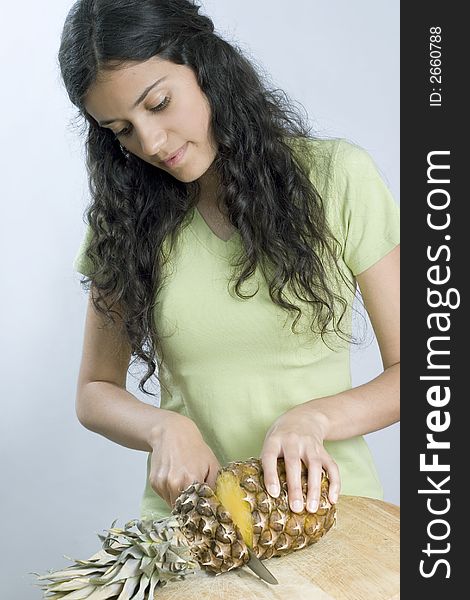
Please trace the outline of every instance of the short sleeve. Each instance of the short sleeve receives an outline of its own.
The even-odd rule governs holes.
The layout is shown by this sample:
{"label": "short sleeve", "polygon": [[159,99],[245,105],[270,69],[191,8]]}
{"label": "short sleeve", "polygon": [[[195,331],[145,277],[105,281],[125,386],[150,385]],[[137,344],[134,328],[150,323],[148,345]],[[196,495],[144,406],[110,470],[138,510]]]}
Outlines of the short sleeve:
{"label": "short sleeve", "polygon": [[355,277],[374,264],[399,244],[400,231],[399,218],[399,208],[370,155],[363,149],[344,140],[340,140],[332,159],[330,177],[331,186],[330,190],[336,210],[334,219],[339,222],[332,228],[337,232],[339,228],[343,254],[343,260]]}
{"label": "short sleeve", "polygon": [[73,262],[73,266],[74,270],[78,272],[87,277],[89,277],[91,272],[91,264],[89,260],[86,255],[86,250],[91,240],[92,234],[92,230],[90,226],[91,225],[87,225],[84,236],[81,243]]}

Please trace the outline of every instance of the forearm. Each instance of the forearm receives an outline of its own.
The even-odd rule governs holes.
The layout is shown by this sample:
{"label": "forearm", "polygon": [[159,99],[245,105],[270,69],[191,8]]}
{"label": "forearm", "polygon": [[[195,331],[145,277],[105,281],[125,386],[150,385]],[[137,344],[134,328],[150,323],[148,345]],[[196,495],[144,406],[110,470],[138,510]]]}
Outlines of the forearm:
{"label": "forearm", "polygon": [[114,384],[107,382],[99,381],[84,384],[77,394],[76,407],[77,417],[83,426],[123,446],[142,451],[151,452],[155,438],[169,411],[152,406],[139,400],[126,390]]}
{"label": "forearm", "polygon": [[338,394],[309,401],[299,406],[299,410],[313,411],[321,425],[325,440],[340,440],[372,432],[393,424],[399,420],[400,407],[399,392],[400,364],[398,363],[388,368],[377,377],[369,382]]}

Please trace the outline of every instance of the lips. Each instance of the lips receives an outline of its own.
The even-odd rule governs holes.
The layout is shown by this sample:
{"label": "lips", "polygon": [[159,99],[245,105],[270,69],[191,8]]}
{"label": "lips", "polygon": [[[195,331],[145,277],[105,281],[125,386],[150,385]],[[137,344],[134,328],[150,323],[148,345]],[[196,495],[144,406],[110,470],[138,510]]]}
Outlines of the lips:
{"label": "lips", "polygon": [[167,159],[161,162],[167,166],[173,166],[179,162],[182,158],[185,153],[187,145],[187,143],[186,143],[172,155]]}

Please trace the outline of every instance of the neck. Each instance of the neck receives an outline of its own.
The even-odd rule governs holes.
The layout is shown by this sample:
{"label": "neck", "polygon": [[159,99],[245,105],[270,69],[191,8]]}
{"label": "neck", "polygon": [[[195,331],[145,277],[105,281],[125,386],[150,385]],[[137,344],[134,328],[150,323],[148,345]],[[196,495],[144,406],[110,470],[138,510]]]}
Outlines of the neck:
{"label": "neck", "polygon": [[216,207],[219,194],[218,185],[219,187],[219,179],[213,168],[212,164],[207,171],[199,178],[198,182],[200,186],[200,191],[197,204],[200,205]]}

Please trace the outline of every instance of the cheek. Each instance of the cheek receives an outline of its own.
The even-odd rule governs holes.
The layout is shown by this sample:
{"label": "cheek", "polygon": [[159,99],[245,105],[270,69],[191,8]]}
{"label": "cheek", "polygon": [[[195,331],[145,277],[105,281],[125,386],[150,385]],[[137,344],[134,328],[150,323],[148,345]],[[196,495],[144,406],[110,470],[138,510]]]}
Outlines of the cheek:
{"label": "cheek", "polygon": [[210,108],[206,99],[200,96],[197,103],[192,106],[197,106],[196,110],[193,111],[192,125],[197,136],[202,142],[207,142],[210,132]]}

